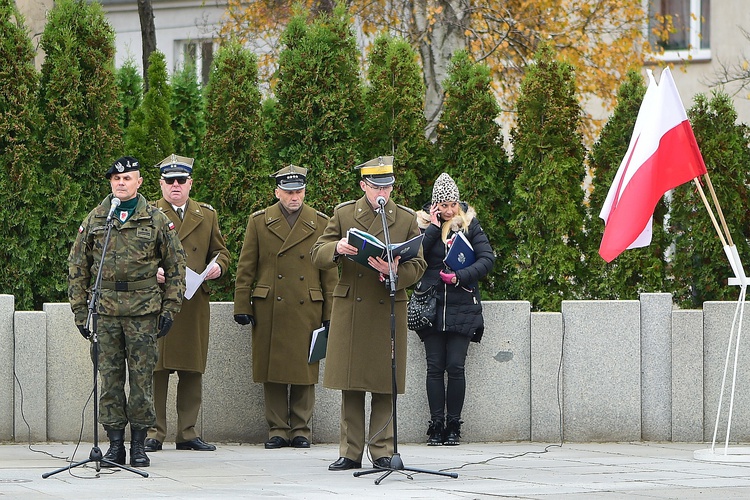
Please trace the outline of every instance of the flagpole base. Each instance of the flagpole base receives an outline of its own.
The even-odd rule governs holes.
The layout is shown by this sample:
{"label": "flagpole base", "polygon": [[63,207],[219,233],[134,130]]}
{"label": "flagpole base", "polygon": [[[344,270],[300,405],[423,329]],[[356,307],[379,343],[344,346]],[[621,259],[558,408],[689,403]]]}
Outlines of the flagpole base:
{"label": "flagpole base", "polygon": [[750,447],[723,447],[719,449],[710,449],[712,448],[697,450],[694,453],[694,459],[703,461],[716,462],[739,463],[750,463]]}

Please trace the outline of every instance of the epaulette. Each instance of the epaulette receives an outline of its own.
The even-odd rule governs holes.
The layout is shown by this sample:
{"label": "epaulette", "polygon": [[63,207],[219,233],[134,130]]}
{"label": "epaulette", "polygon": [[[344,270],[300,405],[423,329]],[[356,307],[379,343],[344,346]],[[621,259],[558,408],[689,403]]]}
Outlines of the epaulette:
{"label": "epaulette", "polygon": [[215,212],[215,210],[210,204],[203,202],[198,202],[199,205],[210,210]]}
{"label": "epaulette", "polygon": [[318,211],[316,211],[319,216],[327,220],[329,219],[329,216],[326,214],[322,212]]}
{"label": "epaulette", "polygon": [[344,206],[355,203],[357,201],[355,200],[351,200],[341,203],[334,208],[334,210],[336,210]]}
{"label": "epaulette", "polygon": [[254,217],[253,218],[263,214],[265,214],[266,209],[262,209],[257,211],[250,215],[252,216],[250,217]]}
{"label": "epaulette", "polygon": [[415,215],[415,211],[409,207],[398,204],[397,205],[397,206],[412,215]]}

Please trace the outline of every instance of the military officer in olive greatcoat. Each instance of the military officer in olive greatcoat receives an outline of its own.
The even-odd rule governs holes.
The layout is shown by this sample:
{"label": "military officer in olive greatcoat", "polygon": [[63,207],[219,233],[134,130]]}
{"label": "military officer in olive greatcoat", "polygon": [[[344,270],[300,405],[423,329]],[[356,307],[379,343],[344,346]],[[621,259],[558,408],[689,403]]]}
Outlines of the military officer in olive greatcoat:
{"label": "military officer in olive greatcoat", "polygon": [[319,362],[307,363],[312,331],[329,321],[333,291],[337,278],[336,269],[320,270],[312,264],[309,251],[326,226],[329,217],[305,204],[307,169],[293,165],[288,165],[270,176],[275,179],[277,203],[250,215],[238,264],[234,300],[234,319],[241,325],[252,324],[252,361],[253,381],[263,383],[266,420],[269,428],[269,438],[265,443],[266,450],[286,447],[309,448],[311,440],[311,421],[319,370]]}
{"label": "military officer in olive greatcoat", "polygon": [[[206,368],[209,334],[210,310],[208,284],[204,281],[190,298],[183,301],[181,310],[176,316],[170,335],[159,340],[159,358],[154,373],[154,398],[156,414],[156,425],[149,430],[146,446],[147,451],[161,451],[167,432],[167,417],[166,406],[170,373],[176,372],[178,377],[176,398],[177,424],[175,440],[177,450],[215,451],[216,447],[202,440],[196,428],[202,400],[202,376]],[[179,238],[185,251],[188,268],[200,274],[209,266],[205,279],[211,280],[220,278],[229,266],[230,256],[219,228],[218,218],[214,208],[205,203],[195,201],[190,197],[194,159],[172,154],[157,165],[161,173],[160,185],[163,197],[155,204],[174,224]],[[164,283],[164,274],[162,269],[156,276],[160,283]]]}
{"label": "military officer in olive greatcoat", "polygon": [[[130,422],[131,432],[130,466],[145,467],[151,465],[144,444],[148,428],[154,425],[155,417],[152,390],[153,371],[157,360],[157,339],[167,334],[181,305],[185,288],[185,255],[172,222],[158,209],[150,205],[138,191],[143,180],[138,161],[131,157],[121,157],[105,172],[113,191],[84,220],[69,255],[68,294],[76,325],[85,338],[89,338],[88,311],[89,292],[96,279],[101,261],[102,277],[97,313],[98,366],[102,387],[99,406],[99,421],[105,427],[111,445],[104,457],[107,461],[124,465],[126,458],[124,443],[125,426]],[[110,240],[102,261],[102,253],[109,223],[112,225]],[[163,268],[164,283],[161,287],[157,282],[158,268]],[[130,396],[125,395],[126,369]],[[112,201],[115,196],[120,204]]]}
{"label": "military officer in olive greatcoat", "polygon": [[[358,166],[361,172],[360,186],[364,194],[361,198],[338,205],[323,234],[312,248],[313,263],[322,269],[340,269],[340,277],[335,290],[323,384],[326,388],[342,390],[341,429],[339,451],[340,457],[328,467],[334,471],[360,468],[365,447],[365,393],[371,392],[371,412],[369,426],[369,453],[375,467],[388,467],[393,453],[392,392],[390,302],[390,294],[382,279],[389,275],[388,262],[372,256],[368,261],[375,271],[344,256],[357,253],[357,248],[347,243],[347,231],[351,228],[361,229],[383,240],[384,231],[377,200],[382,197],[391,242],[404,242],[420,234],[415,215],[411,209],[396,204],[390,198],[394,185],[393,156],[382,156]],[[427,266],[420,247],[418,256],[400,264],[400,256],[394,259],[397,278],[395,295],[397,392],[403,394],[405,383],[407,334],[406,313],[407,296],[405,289],[418,281]]]}

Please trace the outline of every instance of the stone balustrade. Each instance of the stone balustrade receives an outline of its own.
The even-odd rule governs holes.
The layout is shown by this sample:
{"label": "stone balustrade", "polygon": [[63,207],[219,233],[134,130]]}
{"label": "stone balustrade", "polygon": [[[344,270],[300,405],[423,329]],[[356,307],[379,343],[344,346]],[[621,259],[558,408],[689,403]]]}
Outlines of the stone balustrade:
{"label": "stone balustrade", "polygon": [[[660,441],[695,442],[712,440],[729,337],[737,304],[729,302],[707,302],[702,310],[673,309],[671,294],[642,294],[639,300],[607,301],[564,301],[560,312],[531,312],[528,301],[484,302],[486,330],[481,344],[471,344],[467,360],[467,393],[463,416],[463,438],[467,441],[605,442],[622,441]],[[84,440],[93,440],[93,377],[88,344],[78,335],[68,303],[46,304],[43,311],[15,311],[13,296],[0,295],[0,441],[22,442],[77,441],[82,431]],[[199,433],[209,442],[259,443],[267,439],[262,386],[251,381],[251,330],[233,322],[233,303],[212,302],[211,336]],[[426,396],[424,351],[417,334],[409,333],[406,393],[398,397],[398,435],[401,442],[423,442],[429,416]],[[733,442],[750,439],[750,354],[741,341],[731,437]],[[313,423],[313,442],[338,442],[339,436],[340,393],[318,385]],[[171,378],[168,443],[175,437],[174,397],[176,377]],[[727,409],[723,411],[721,424],[725,427]],[[722,425],[717,439],[724,440]],[[728,388],[723,403],[729,404]],[[743,324],[747,332],[747,314]]]}

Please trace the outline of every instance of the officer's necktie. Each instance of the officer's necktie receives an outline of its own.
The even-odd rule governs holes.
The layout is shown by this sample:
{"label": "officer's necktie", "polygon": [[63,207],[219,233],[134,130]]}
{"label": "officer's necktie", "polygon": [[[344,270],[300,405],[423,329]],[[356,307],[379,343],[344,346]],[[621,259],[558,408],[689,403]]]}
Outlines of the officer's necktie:
{"label": "officer's necktie", "polygon": [[183,210],[180,206],[180,208],[177,208],[177,213],[181,221],[183,218]]}

